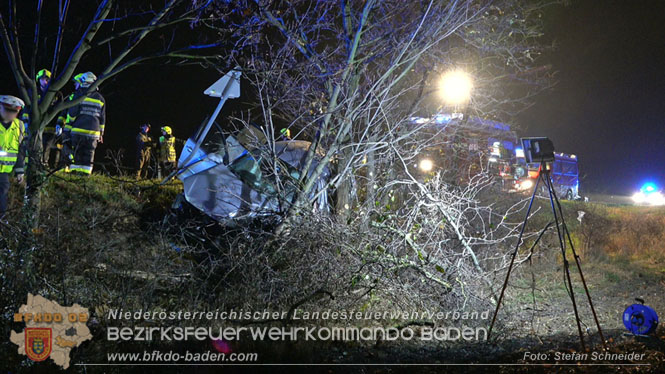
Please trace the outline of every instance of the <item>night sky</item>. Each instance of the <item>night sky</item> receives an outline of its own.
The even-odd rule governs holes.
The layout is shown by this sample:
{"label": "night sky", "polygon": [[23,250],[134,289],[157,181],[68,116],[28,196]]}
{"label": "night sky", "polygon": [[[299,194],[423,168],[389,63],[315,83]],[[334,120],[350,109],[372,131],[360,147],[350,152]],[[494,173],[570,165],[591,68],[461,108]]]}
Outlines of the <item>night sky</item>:
{"label": "night sky", "polygon": [[622,194],[630,194],[647,180],[652,180],[663,186],[665,179],[665,1],[572,1],[571,6],[553,8],[548,14],[548,23],[545,31],[548,38],[556,40],[559,47],[547,57],[557,72],[558,85],[537,97],[536,103],[517,119],[524,135],[551,137],[558,151],[579,154],[580,171],[584,178],[581,184],[582,194],[591,191]]}
{"label": "night sky", "polygon": [[[578,154],[582,176],[581,193],[598,192],[630,194],[645,181],[651,180],[665,186],[665,5],[665,1],[573,1],[567,6],[550,7],[546,14],[546,39],[556,41],[558,47],[538,63],[551,63],[557,74],[558,84],[552,89],[537,96],[535,105],[519,115],[515,122],[521,136],[547,136],[553,139],[557,151]],[[166,124],[173,126],[176,137],[185,139],[213,111],[218,99],[203,96],[202,91],[222,75],[217,71],[196,66],[181,67],[158,65],[147,65],[134,68],[103,85],[102,92],[107,99],[108,117],[105,144],[98,149],[97,161],[103,161],[106,148],[126,148],[127,164],[131,164],[134,156],[133,143],[140,124],[146,122],[153,123],[153,131]],[[15,94],[16,88],[6,63],[2,73],[3,91]],[[99,70],[95,57],[85,60],[80,70]]]}

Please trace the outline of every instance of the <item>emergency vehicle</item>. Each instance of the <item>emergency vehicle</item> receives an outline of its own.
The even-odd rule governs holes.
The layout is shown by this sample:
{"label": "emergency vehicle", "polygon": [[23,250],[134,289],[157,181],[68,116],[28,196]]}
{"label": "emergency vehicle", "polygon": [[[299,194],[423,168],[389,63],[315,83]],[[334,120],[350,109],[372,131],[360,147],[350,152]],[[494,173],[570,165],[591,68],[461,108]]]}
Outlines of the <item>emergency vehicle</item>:
{"label": "emergency vehicle", "polygon": [[[577,156],[573,154],[555,153],[555,159],[552,165],[551,177],[553,186],[557,196],[570,200],[579,199],[579,175],[578,160]],[[515,183],[514,191],[521,192],[531,192],[540,172],[540,163],[534,163],[526,164],[522,150],[518,149],[516,153],[518,166],[517,164],[516,168],[523,168],[522,172],[515,172],[516,175],[523,174],[523,176],[516,178]],[[539,193],[543,194],[547,191],[541,180]]]}

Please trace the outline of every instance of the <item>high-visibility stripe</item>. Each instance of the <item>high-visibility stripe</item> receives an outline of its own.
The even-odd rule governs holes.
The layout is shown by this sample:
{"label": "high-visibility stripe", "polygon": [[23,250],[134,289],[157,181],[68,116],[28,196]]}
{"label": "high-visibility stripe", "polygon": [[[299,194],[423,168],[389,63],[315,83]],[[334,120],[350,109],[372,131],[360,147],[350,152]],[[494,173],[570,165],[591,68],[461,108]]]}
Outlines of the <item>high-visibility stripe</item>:
{"label": "high-visibility stripe", "polygon": [[78,128],[74,128],[74,126],[71,130],[72,133],[75,133],[81,135],[85,135],[98,136],[100,135],[100,131],[90,130]]}
{"label": "high-visibility stripe", "polygon": [[18,159],[19,148],[24,135],[24,123],[16,117],[8,128],[0,126],[0,173],[7,173],[11,172]]}
{"label": "high-visibility stripe", "polygon": [[72,129],[72,125],[65,125],[64,130],[65,131],[71,131]]}
{"label": "high-visibility stripe", "polygon": [[98,104],[100,107],[104,105],[104,103],[103,101],[91,98],[86,98],[85,97],[84,102],[88,102]]}
{"label": "high-visibility stripe", "polygon": [[70,171],[76,171],[88,174],[91,174],[92,170],[92,166],[82,165],[71,165],[70,167]]}
{"label": "high-visibility stripe", "polygon": [[71,116],[68,114],[67,113],[67,117],[65,121],[67,123],[71,123],[75,121],[76,119],[76,117]]}
{"label": "high-visibility stripe", "polygon": [[47,133],[55,133],[56,129],[57,128],[50,126],[48,126],[44,128],[44,132]]}

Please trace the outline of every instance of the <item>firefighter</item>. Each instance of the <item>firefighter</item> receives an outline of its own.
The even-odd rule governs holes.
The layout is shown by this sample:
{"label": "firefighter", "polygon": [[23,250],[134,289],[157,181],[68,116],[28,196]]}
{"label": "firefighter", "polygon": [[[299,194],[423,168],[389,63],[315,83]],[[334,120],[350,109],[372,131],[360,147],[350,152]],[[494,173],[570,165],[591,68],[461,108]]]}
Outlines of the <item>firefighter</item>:
{"label": "firefighter", "polygon": [[88,176],[92,173],[95,150],[98,144],[103,142],[103,136],[105,127],[106,111],[105,98],[96,90],[89,92],[89,87],[98,79],[91,71],[74,76],[75,92],[67,99],[72,101],[85,96],[81,103],[67,110],[64,118],[63,145],[73,150],[73,156],[63,150],[63,156],[69,157],[70,167],[71,172]]}
{"label": "firefighter", "polygon": [[141,179],[147,176],[148,167],[150,162],[151,151],[153,143],[152,139],[149,135],[150,128],[151,128],[150,124],[144,124],[140,127],[140,131],[136,138],[136,179]]}
{"label": "firefighter", "polygon": [[166,175],[170,174],[175,168],[176,164],[176,157],[175,142],[176,140],[172,133],[172,129],[168,125],[161,128],[162,135],[159,139],[159,160],[160,172]]}
{"label": "firefighter", "polygon": [[13,96],[8,96],[4,95],[0,97],[0,218],[3,218],[7,210],[8,204],[8,195],[10,184],[9,177],[12,170],[20,184],[23,180],[23,172],[24,150],[23,141],[25,137],[25,130],[23,122],[18,117],[18,113],[24,106],[24,102],[20,99]]}
{"label": "firefighter", "polygon": [[[42,96],[46,93],[51,77],[51,72],[46,69],[41,69],[37,74],[35,79],[37,84],[38,96],[38,100],[40,100]],[[21,119],[27,127],[30,121],[31,108],[28,106],[24,108],[21,117]]]}
{"label": "firefighter", "polygon": [[280,131],[280,140],[286,141],[291,140],[291,136],[290,129],[286,128],[282,128]]}
{"label": "firefighter", "polygon": [[[42,148],[43,146],[42,162],[47,168],[50,164],[51,153],[53,150],[54,158],[54,165],[57,166],[59,162],[60,150],[62,148],[61,139],[62,128],[60,124],[47,124],[44,128],[42,136]],[[52,75],[50,71],[46,69],[42,69],[37,73],[36,78],[38,93],[38,101],[46,94]],[[25,124],[27,129],[29,126],[31,111],[30,107],[26,107],[23,112],[22,119]],[[62,100],[62,94],[58,91],[51,105],[55,105]]]}

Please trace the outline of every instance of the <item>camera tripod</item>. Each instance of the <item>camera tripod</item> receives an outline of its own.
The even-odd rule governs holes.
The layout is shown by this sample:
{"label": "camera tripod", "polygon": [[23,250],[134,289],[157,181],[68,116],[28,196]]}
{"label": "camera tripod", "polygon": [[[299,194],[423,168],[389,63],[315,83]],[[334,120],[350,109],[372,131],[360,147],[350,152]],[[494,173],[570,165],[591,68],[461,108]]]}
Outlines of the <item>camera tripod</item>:
{"label": "camera tripod", "polygon": [[548,192],[554,221],[545,226],[529,250],[531,254],[539,241],[552,224],[555,224],[562,256],[565,275],[564,285],[567,289],[571,299],[579,335],[582,350],[586,349],[579,315],[570,274],[570,268],[566,253],[564,242],[566,238],[570,246],[589,304],[596,325],[603,345],[606,349],[606,343],[593,304],[581,267],[579,255],[576,252],[569,232],[565,222],[560,202],[553,187],[551,176],[551,163],[541,162],[540,172],[535,184],[534,188],[514,251],[513,251],[508,269],[493,316],[488,333],[488,340],[491,334],[515,261],[536,195],[541,178]]}

